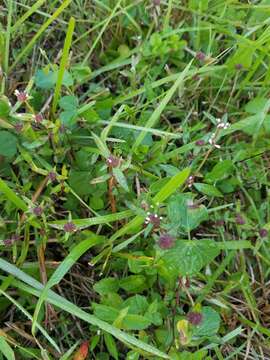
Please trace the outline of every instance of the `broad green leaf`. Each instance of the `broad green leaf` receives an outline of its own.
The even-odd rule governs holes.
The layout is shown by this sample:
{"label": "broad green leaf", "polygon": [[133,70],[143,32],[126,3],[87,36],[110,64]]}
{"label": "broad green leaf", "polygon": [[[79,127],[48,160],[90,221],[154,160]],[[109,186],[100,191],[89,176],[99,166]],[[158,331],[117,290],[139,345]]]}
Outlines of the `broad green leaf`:
{"label": "broad green leaf", "polygon": [[205,180],[208,182],[214,182],[222,180],[228,177],[232,173],[234,166],[232,161],[230,160],[223,160],[225,161],[220,161],[214,166],[210,172],[206,174]]}
{"label": "broad green leaf", "polygon": [[252,114],[256,114],[261,112],[265,110],[264,109],[265,107],[269,108],[269,99],[261,97],[257,97],[249,101],[245,106],[245,111]]}
{"label": "broad green leaf", "polygon": [[17,137],[8,131],[4,130],[2,131],[0,131],[0,155],[2,155],[8,157],[12,157],[16,154],[17,150]]}
{"label": "broad green leaf", "polygon": [[201,324],[200,324],[194,328],[193,332],[193,336],[198,337],[209,337],[214,336],[217,332],[220,326],[220,317],[218,313],[213,309],[210,307],[206,306],[202,308],[202,320]]}
{"label": "broad green leaf", "polygon": [[59,105],[62,109],[67,110],[72,110],[77,109],[78,105],[79,105],[78,98],[75,96],[69,95],[67,96],[61,97],[61,99],[59,101]]}
{"label": "broad green leaf", "polygon": [[46,299],[48,294],[49,289],[58,284],[67,273],[77,260],[87,251],[96,244],[100,243],[102,238],[99,236],[95,235],[77,244],[65,258],[61,264],[57,268],[53,274],[48,281],[41,294],[35,309],[32,325],[32,332],[34,335],[39,312],[43,303]]}
{"label": "broad green leaf", "polygon": [[220,249],[216,246],[216,241],[205,239],[207,240],[177,240],[174,247],[168,250],[165,250],[161,256],[162,259],[166,265],[174,269],[179,275],[183,276],[190,275],[194,275],[198,273],[203,267],[207,265],[220,253]]}
{"label": "broad green leaf", "polygon": [[[56,69],[55,71],[49,70],[47,71],[43,69],[37,70],[37,71],[35,75],[35,82],[36,86],[42,89],[47,90],[51,89],[55,86],[57,79],[58,75],[58,71]],[[67,86],[72,86],[73,84],[73,80],[71,74],[67,71],[65,71],[63,81],[63,85]]]}
{"label": "broad green leaf", "polygon": [[73,66],[72,65],[71,71],[75,80],[77,80],[79,82],[83,81],[83,80],[91,75],[91,70],[89,66],[79,65],[81,64],[77,64]]}
{"label": "broad green leaf", "polygon": [[192,230],[199,226],[201,222],[202,222],[208,219],[208,214],[207,210],[205,206],[201,204],[202,205],[193,204],[193,196],[189,194],[179,194],[170,199],[168,206],[168,216],[173,227],[176,228],[180,227],[182,229],[187,232]]}
{"label": "broad green leaf", "polygon": [[28,207],[24,201],[20,199],[12,189],[0,178],[0,193],[2,192],[8,200],[12,202],[17,208],[23,210],[23,211],[27,211],[28,209]]}
{"label": "broad green leaf", "polygon": [[145,276],[141,275],[131,275],[127,277],[120,280],[119,285],[121,288],[128,292],[134,293],[143,291],[147,286],[146,280]]}
{"label": "broad green leaf", "polygon": [[[50,303],[90,324],[98,327],[102,330],[111,334],[119,340],[123,342],[131,345],[151,354],[164,358],[168,359],[169,357],[164,353],[153,346],[139,340],[133,336],[118,329],[90,314],[81,309],[81,308],[62,297],[53,292],[54,291],[49,290],[47,300]],[[44,286],[33,278],[25,273],[15,266],[4,260],[0,258],[0,269],[5,272],[9,273],[25,283],[25,285],[19,281],[14,280],[13,284],[23,290],[34,295],[39,297],[41,293],[44,288]]]}
{"label": "broad green leaf", "polygon": [[15,360],[15,355],[12,349],[8,343],[3,336],[0,335],[0,352],[4,355],[7,360]]}
{"label": "broad green leaf", "polygon": [[208,196],[213,197],[223,197],[223,195],[215,186],[207,184],[201,183],[194,183],[194,187],[200,192]]}
{"label": "broad green leaf", "polygon": [[113,292],[117,292],[119,288],[119,280],[115,278],[111,277],[109,277],[96,282],[95,285],[93,287],[95,291],[101,295],[105,295],[110,293]]}
{"label": "broad green leaf", "polygon": [[8,116],[10,111],[10,107],[9,103],[8,98],[7,98],[4,96],[0,96],[0,118],[2,118],[6,119]]}

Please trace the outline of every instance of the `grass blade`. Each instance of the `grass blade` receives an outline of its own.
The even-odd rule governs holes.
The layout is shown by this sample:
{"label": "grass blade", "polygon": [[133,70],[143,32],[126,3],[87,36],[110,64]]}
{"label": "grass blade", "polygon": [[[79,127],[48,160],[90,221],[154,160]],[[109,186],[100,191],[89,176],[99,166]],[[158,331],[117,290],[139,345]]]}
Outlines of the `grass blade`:
{"label": "grass blade", "polygon": [[[168,91],[165,96],[162,100],[159,105],[152,114],[149,119],[145,125],[145,127],[150,128],[152,128],[160,118],[161,114],[171,99],[177,89],[185,80],[189,69],[192,63],[192,61],[191,61],[177,79],[173,85]],[[132,152],[136,151],[137,147],[141,144],[146,135],[146,131],[142,131],[138,137],[137,138],[132,148]]]}
{"label": "grass blade", "polygon": [[65,70],[67,66],[69,54],[69,52],[72,42],[72,38],[75,26],[75,18],[71,17],[69,22],[66,36],[64,45],[63,52],[58,73],[58,76],[55,88],[53,100],[52,109],[53,114],[55,113],[59,98]]}
{"label": "grass blade", "polygon": [[[73,219],[72,222],[81,229],[84,228],[95,225],[105,224],[127,218],[131,216],[132,216],[133,212],[131,210],[127,210],[125,211],[124,211],[112,214],[101,216],[91,218],[79,219]],[[63,227],[67,221],[68,220],[57,220],[49,223],[49,225],[55,228],[59,229],[63,229]]]}
{"label": "grass blade", "polygon": [[0,192],[2,192],[8,200],[12,202],[17,208],[23,210],[23,211],[27,211],[28,209],[28,207],[24,201],[20,199],[10,187],[0,178]]}

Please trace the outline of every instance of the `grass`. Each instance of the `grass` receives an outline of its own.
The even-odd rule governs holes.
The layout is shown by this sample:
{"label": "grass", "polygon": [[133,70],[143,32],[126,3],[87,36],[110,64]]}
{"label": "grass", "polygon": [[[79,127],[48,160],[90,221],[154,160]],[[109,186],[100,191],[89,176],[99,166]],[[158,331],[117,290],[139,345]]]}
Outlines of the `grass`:
{"label": "grass", "polygon": [[0,359],[98,359],[151,359],[194,360],[269,359],[269,242],[270,220],[268,167],[270,144],[269,60],[268,49],[270,42],[269,22],[270,4],[268,0],[252,2],[217,0],[108,0],[22,1],[4,0],[0,7],[0,306]]}

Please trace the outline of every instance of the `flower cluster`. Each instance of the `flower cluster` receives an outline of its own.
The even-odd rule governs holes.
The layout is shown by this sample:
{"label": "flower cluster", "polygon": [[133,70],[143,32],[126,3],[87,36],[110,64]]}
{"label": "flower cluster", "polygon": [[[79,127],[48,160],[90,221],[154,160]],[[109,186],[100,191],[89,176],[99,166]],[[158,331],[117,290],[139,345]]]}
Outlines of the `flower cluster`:
{"label": "flower cluster", "polygon": [[14,92],[15,96],[16,96],[18,101],[21,102],[26,102],[29,98],[29,94],[25,91],[20,91],[16,89]]}
{"label": "flower cluster", "polygon": [[172,247],[173,247],[175,240],[176,239],[169,234],[167,233],[163,233],[165,234],[161,234],[159,240],[158,239],[158,244],[161,249],[168,249]]}
{"label": "flower cluster", "polygon": [[163,218],[159,216],[157,215],[159,214],[147,212],[147,217],[145,219],[145,224],[152,224],[154,228],[158,228],[160,227],[160,223]]}
{"label": "flower cluster", "polygon": [[227,123],[223,122],[219,119],[215,120],[217,121],[217,128],[220,129],[228,129],[230,125],[227,121]]}

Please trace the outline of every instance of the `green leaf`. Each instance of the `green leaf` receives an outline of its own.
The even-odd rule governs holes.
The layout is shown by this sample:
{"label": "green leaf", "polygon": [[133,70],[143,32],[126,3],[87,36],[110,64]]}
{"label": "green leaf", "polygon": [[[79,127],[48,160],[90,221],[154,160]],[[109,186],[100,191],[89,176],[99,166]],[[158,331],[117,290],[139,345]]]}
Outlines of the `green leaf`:
{"label": "green leaf", "polygon": [[0,192],[2,192],[8,200],[12,202],[17,208],[23,210],[23,211],[27,211],[28,209],[28,207],[24,201],[20,199],[12,189],[0,178]]}
{"label": "green leaf", "polygon": [[115,341],[113,337],[110,334],[106,333],[104,335],[104,340],[108,351],[112,357],[116,360],[118,360],[118,353]]}
{"label": "green leaf", "polygon": [[196,205],[192,206],[193,202],[193,196],[188,194],[178,194],[171,199],[168,204],[168,216],[173,228],[181,227],[183,230],[187,232],[192,230],[199,226],[201,222],[202,222],[208,219],[208,213],[206,207],[203,205]]}
{"label": "green leaf", "polygon": [[90,123],[94,123],[100,120],[100,116],[98,114],[94,109],[90,108],[82,112],[80,112],[80,116],[86,120],[86,121]]}
{"label": "green leaf", "polygon": [[266,107],[268,111],[269,105],[269,99],[261,97],[257,97],[249,101],[245,106],[245,111],[252,114],[256,114],[261,112],[264,111],[265,107]]}
{"label": "green leaf", "polygon": [[60,116],[59,116],[61,121],[65,126],[70,127],[75,124],[78,115],[78,111],[76,109],[73,109],[69,110],[61,112]]}
{"label": "green leaf", "polygon": [[207,11],[208,7],[208,0],[189,0],[188,5],[190,9],[195,10],[200,10],[198,11],[203,12]]}
{"label": "green leaf", "polygon": [[72,39],[75,26],[75,18],[71,17],[70,17],[69,21],[63,49],[62,56],[60,62],[59,70],[57,76],[56,84],[54,92],[53,100],[52,105],[52,112],[55,113],[60,95],[61,91],[61,88],[64,82],[64,75],[66,70],[65,70],[68,65],[69,59],[69,51],[72,44]]}
{"label": "green leaf", "polygon": [[10,106],[8,100],[9,99],[4,96],[0,96],[0,118],[2,118],[6,119],[8,117],[10,110]]}
{"label": "green leaf", "polygon": [[194,187],[200,192],[208,196],[213,197],[223,197],[223,195],[215,186],[207,184],[201,183],[194,183]]}
{"label": "green leaf", "polygon": [[3,336],[0,335],[0,352],[7,358],[5,359],[11,360],[15,360],[15,355],[12,349],[8,343]]}
{"label": "green leaf", "polygon": [[213,309],[210,307],[206,306],[202,308],[202,320],[201,324],[200,324],[193,329],[193,336],[198,337],[210,337],[214,336],[217,332],[220,326],[220,317],[218,313]]}
{"label": "green leaf", "polygon": [[184,184],[184,183],[187,179],[190,173],[190,170],[188,167],[174,176],[162,187],[158,194],[152,199],[156,202],[162,202],[175,192],[180,186]]}
{"label": "green leaf", "polygon": [[72,66],[71,70],[74,78],[76,80],[79,82],[80,82],[89,77],[90,74],[91,76],[91,72],[92,72],[89,66],[86,66],[78,64],[73,66]]}
{"label": "green leaf", "polygon": [[127,181],[124,174],[123,173],[119,168],[113,168],[113,174],[115,177],[118,183],[125,191],[129,192],[129,188],[127,182]]}
{"label": "green leaf", "polygon": [[215,240],[204,240],[180,240],[176,241],[175,246],[169,250],[165,250],[161,256],[166,265],[173,268],[179,275],[183,276],[190,275],[194,275],[198,273],[203,267],[207,265],[220,253],[220,249],[217,248]]}
{"label": "green leaf", "polygon": [[16,136],[9,132],[5,130],[1,131],[0,132],[0,155],[2,155],[11,158],[9,157],[13,157],[16,154],[17,150],[17,140]]}
{"label": "green leaf", "polygon": [[60,99],[59,104],[60,107],[65,110],[72,110],[77,109],[79,102],[77,97],[76,96],[68,95],[70,96],[65,96]]}
{"label": "green leaf", "polygon": [[214,166],[210,172],[206,174],[205,180],[208,182],[214,182],[222,180],[228,177],[232,172],[234,168],[233,162],[230,160],[223,160],[225,161],[220,161]]}
{"label": "green leaf", "polygon": [[[57,79],[58,75],[58,71],[57,70],[51,71],[53,70],[40,69],[36,71],[35,78],[35,82],[36,86],[42,89],[47,90],[51,89],[55,86]],[[63,81],[63,85],[67,86],[68,87],[73,85],[73,80],[71,74],[67,71],[65,71]]]}
{"label": "green leaf", "polygon": [[95,291],[99,293],[100,295],[104,295],[108,294],[112,292],[117,292],[119,288],[119,283],[118,279],[112,277],[108,277],[108,278],[103,279],[95,283],[94,287],[93,287]]}
{"label": "green leaf", "polygon": [[[133,213],[132,211],[128,210],[120,212],[106,215],[95,217],[83,219],[73,219],[72,222],[77,226],[81,228],[89,227],[90,226],[102,224],[106,224],[110,222],[116,221],[130,217]],[[49,223],[49,225],[55,228],[59,229],[63,229],[64,225],[66,224],[67,220],[57,220]],[[0,186],[0,190],[1,192],[1,188]]]}
{"label": "green leaf", "polygon": [[146,278],[142,275],[131,275],[127,277],[120,280],[119,284],[121,288],[128,292],[132,292],[134,293],[142,291],[147,287],[146,280]]}

